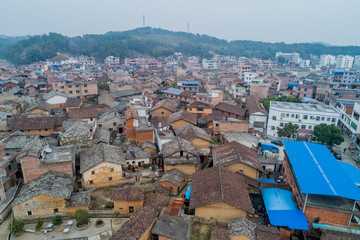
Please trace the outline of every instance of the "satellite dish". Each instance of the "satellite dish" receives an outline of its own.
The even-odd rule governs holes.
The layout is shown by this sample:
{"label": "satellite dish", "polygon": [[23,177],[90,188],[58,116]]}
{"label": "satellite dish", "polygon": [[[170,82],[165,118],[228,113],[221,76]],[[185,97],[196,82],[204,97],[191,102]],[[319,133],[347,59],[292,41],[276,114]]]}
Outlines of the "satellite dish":
{"label": "satellite dish", "polygon": [[48,146],[46,146],[44,150],[46,153],[51,153],[52,151],[52,149]]}

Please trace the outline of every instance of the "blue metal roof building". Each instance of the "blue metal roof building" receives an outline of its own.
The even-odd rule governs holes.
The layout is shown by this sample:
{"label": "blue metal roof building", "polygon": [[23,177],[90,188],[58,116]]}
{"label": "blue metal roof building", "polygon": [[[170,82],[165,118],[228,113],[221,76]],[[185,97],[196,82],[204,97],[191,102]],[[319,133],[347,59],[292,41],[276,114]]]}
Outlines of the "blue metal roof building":
{"label": "blue metal roof building", "polygon": [[174,95],[178,95],[182,93],[184,91],[182,90],[173,88],[169,88],[163,93],[173,94]]}
{"label": "blue metal roof building", "polygon": [[300,209],[299,211],[295,201],[292,192],[277,188],[262,188],[261,190],[266,210],[267,210],[268,216],[271,224],[275,226],[279,226],[288,227],[294,229],[308,230],[308,223],[304,214]]}

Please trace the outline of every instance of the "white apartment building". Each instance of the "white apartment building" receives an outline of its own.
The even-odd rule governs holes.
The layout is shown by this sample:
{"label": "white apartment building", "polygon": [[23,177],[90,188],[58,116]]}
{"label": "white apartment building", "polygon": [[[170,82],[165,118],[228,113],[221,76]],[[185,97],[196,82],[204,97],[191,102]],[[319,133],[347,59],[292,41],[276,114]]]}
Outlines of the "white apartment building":
{"label": "white apartment building", "polygon": [[283,57],[284,58],[286,62],[296,63],[296,64],[300,62],[300,54],[295,52],[293,53],[287,53],[277,52],[276,55],[276,59],[280,57]]}
{"label": "white apartment building", "polygon": [[244,75],[245,75],[244,80],[245,83],[249,85],[251,84],[253,79],[257,77],[259,75],[255,72],[245,72]]}
{"label": "white apartment building", "polygon": [[119,57],[109,56],[105,58],[105,64],[112,67],[120,65],[120,59]]}
{"label": "white apartment building", "polygon": [[321,55],[320,58],[320,67],[326,67],[331,65],[335,65],[335,63],[336,57],[332,55]]}
{"label": "white apartment building", "polygon": [[336,108],[340,113],[340,115],[338,125],[349,137],[353,137],[354,135],[355,134],[360,133],[360,102],[355,101],[353,107],[352,113],[350,114],[346,113],[347,108],[346,104],[340,103],[338,104]]}
{"label": "white apartment building", "polygon": [[217,69],[217,62],[218,61],[214,60],[203,59],[202,62],[203,69]]}
{"label": "white apartment building", "polygon": [[348,69],[352,68],[354,60],[354,57],[347,55],[339,55],[336,57],[335,66],[336,68],[347,69]]}
{"label": "white apartment building", "polygon": [[299,126],[298,133],[301,134],[307,134],[311,135],[315,126],[324,123],[337,125],[340,114],[334,107],[326,105],[318,104],[296,103],[285,102],[271,101],[270,106],[267,128],[267,136],[271,138],[272,137],[279,137],[277,133],[277,129],[278,127],[282,128],[285,124],[290,123],[294,124]]}
{"label": "white apartment building", "polygon": [[355,80],[359,79],[360,73],[358,70],[345,70],[342,78],[341,83],[343,85],[351,85]]}
{"label": "white apartment building", "polygon": [[353,68],[358,69],[360,69],[360,55],[356,55],[358,56],[355,56],[353,66]]}

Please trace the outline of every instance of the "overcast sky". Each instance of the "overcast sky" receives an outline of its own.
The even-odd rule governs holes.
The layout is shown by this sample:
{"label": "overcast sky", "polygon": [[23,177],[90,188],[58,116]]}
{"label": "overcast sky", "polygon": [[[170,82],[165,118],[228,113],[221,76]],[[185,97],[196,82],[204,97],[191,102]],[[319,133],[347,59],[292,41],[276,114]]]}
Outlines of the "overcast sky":
{"label": "overcast sky", "polygon": [[145,15],[146,26],[155,27],[176,31],[187,31],[187,23],[190,23],[190,33],[196,33],[205,34],[228,40],[253,40],[273,42],[315,42],[319,41],[337,45],[360,45],[360,32],[358,14],[360,7],[360,0],[215,0],[134,0],[128,1],[114,0],[0,0],[0,34],[13,36],[43,34],[44,33],[55,32],[71,36],[81,35],[89,33],[105,33],[109,31],[122,31],[142,27],[142,16]]}

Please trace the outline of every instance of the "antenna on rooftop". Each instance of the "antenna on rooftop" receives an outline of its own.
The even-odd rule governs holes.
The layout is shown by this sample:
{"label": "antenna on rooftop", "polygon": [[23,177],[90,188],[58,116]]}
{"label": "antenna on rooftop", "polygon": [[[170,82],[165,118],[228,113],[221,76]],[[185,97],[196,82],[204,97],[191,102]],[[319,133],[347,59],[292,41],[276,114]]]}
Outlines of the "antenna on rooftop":
{"label": "antenna on rooftop", "polygon": [[143,26],[145,29],[145,15],[143,15]]}
{"label": "antenna on rooftop", "polygon": [[187,23],[187,33],[189,33],[190,25],[190,23]]}

